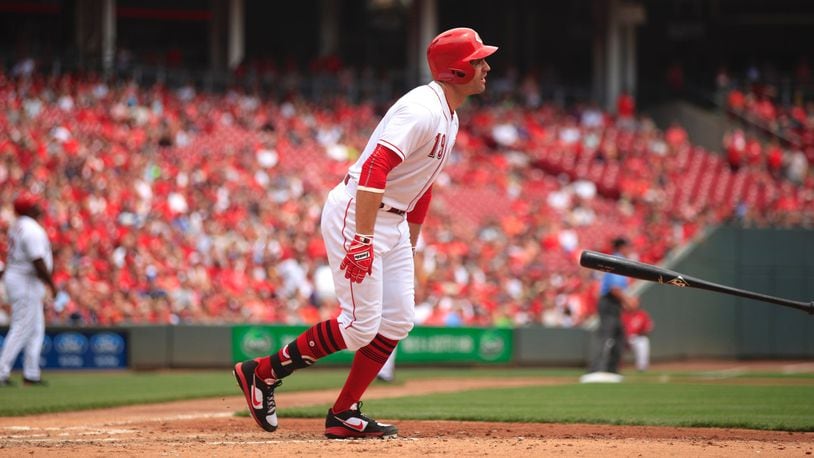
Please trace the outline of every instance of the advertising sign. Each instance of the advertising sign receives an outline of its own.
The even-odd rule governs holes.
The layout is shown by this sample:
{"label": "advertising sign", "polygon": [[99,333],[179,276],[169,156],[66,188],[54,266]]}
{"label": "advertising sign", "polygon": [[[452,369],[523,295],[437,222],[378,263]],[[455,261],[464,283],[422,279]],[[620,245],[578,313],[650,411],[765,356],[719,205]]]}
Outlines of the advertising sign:
{"label": "advertising sign", "polygon": [[[513,333],[511,329],[496,328],[436,327],[416,326],[405,340],[399,343],[396,361],[416,364],[435,363],[467,363],[488,364],[507,363],[511,362],[513,349]],[[232,328],[233,358],[235,362],[268,355],[294,340],[308,327],[304,326],[263,325],[239,325]],[[318,364],[343,363],[351,363],[353,354],[347,351],[342,351],[320,360]]]}
{"label": "advertising sign", "polygon": [[[127,341],[126,334],[122,332],[108,331],[67,330],[63,331],[46,331],[40,358],[40,364],[43,369],[95,369],[126,368],[128,364]],[[14,368],[18,369],[22,368],[22,350],[15,363]],[[7,330],[0,335],[0,349],[6,343]]]}

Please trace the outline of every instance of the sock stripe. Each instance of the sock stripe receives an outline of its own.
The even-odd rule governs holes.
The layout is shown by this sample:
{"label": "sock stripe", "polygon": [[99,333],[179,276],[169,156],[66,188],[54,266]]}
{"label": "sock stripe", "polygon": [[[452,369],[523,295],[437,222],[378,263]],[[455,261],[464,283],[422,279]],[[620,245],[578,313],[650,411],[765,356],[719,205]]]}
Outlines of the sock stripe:
{"label": "sock stripe", "polygon": [[294,368],[290,367],[284,367],[281,362],[278,354],[273,354],[270,358],[271,365],[272,369],[272,374],[273,378],[277,379],[281,379],[289,375],[293,372]]}
{"label": "sock stripe", "polygon": [[328,340],[330,341],[334,349],[334,351],[338,351],[341,349],[340,346],[337,341],[334,337],[333,332],[333,327],[334,321],[328,321],[330,322],[326,322],[326,328]]}
{"label": "sock stripe", "polygon": [[389,346],[375,339],[374,340],[370,342],[370,346],[384,353],[388,353],[392,352],[394,347]]}
{"label": "sock stripe", "polygon": [[301,353],[297,344],[297,340],[293,340],[288,346],[288,351],[295,369],[303,368],[308,366],[312,363],[304,359]]}
{"label": "sock stripe", "polygon": [[322,357],[328,354],[328,347],[325,340],[321,328],[325,322],[321,322],[315,326],[316,330],[315,334],[317,338],[317,342],[318,344],[317,348],[319,349],[320,354],[316,354],[315,356]]}
{"label": "sock stripe", "polygon": [[323,321],[317,325],[317,331],[322,341],[325,345],[325,350],[326,350],[332,353],[336,351],[336,347],[331,341],[328,337],[328,331],[329,325],[327,321]]}
{"label": "sock stripe", "polygon": [[383,355],[379,353],[373,351],[368,347],[362,347],[359,351],[363,355],[368,358],[377,363],[381,364],[385,363],[389,355]]}
{"label": "sock stripe", "polygon": [[337,346],[331,337],[330,332],[330,321],[323,321],[320,326],[319,331],[322,337],[323,342],[325,342],[325,346],[328,351],[332,353],[339,350]]}

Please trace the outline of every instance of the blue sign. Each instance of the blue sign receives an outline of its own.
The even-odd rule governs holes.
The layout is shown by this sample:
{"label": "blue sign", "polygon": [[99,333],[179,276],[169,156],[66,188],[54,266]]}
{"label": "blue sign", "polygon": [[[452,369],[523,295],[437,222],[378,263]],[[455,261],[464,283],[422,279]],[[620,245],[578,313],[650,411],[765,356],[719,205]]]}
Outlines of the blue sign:
{"label": "blue sign", "polygon": [[[63,332],[46,332],[43,342],[40,359],[40,366],[44,369],[98,369],[127,368],[127,341],[125,333],[109,331],[65,331]],[[22,349],[14,365],[14,369],[22,369],[23,351]],[[5,342],[5,335],[0,333],[0,349]]]}

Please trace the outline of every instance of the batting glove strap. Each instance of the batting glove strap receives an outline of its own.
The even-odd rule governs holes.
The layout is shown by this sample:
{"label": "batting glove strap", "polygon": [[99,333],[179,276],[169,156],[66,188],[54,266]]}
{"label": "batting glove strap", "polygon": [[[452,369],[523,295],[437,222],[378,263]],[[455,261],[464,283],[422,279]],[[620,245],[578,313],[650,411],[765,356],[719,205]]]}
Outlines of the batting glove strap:
{"label": "batting glove strap", "polygon": [[372,274],[372,265],[374,257],[373,250],[373,236],[370,235],[356,234],[347,251],[345,257],[340,266],[340,270],[345,270],[345,278],[349,279],[353,282],[360,283],[364,280],[365,276]]}

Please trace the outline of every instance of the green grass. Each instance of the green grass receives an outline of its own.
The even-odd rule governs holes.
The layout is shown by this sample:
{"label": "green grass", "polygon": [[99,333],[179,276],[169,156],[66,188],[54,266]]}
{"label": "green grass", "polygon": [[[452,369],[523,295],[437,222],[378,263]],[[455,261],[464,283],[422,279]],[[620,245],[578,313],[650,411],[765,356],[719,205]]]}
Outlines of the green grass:
{"label": "green grass", "polygon": [[[420,419],[519,422],[591,423],[709,427],[738,427],[756,429],[799,431],[814,431],[814,386],[763,386],[662,383],[635,383],[607,384],[577,384],[501,389],[482,389],[465,392],[369,401],[365,402],[365,411],[376,417],[392,419]],[[297,417],[322,417],[328,405],[315,407],[287,409],[280,407],[280,416]]]}
{"label": "green grass", "polygon": [[[18,373],[12,378],[19,383],[16,387],[0,388],[0,416],[15,416],[40,413],[78,410],[189,399],[236,395],[240,393],[229,369],[215,371],[123,372],[47,372],[44,377],[50,385],[46,387],[20,387]],[[405,369],[399,371],[399,381],[417,378],[457,377],[464,373],[471,377],[552,376],[559,374],[577,375],[577,370],[556,370],[522,369],[514,371],[495,369],[472,370],[466,369],[443,369],[437,370]],[[284,390],[289,391],[321,390],[341,387],[347,374],[347,369],[334,369],[314,368],[306,374],[300,374],[285,380]]]}
{"label": "green grass", "polygon": [[[127,372],[52,372],[44,374],[48,387],[20,387],[19,377],[13,377],[17,382],[17,386],[0,388],[0,416],[14,416],[41,413],[67,411],[189,399],[239,395],[239,391],[230,369],[215,371]],[[338,371],[321,371],[319,377],[298,377],[286,382],[286,389],[295,391],[324,389],[341,386],[345,373]]]}
{"label": "green grass", "polygon": [[[658,371],[643,374],[629,373],[622,384],[577,384],[580,369],[492,368],[463,368],[429,369],[398,368],[399,383],[414,379],[450,378],[538,377],[559,378],[563,384],[506,389],[482,389],[465,392],[366,401],[364,410],[377,417],[392,419],[431,419],[612,424],[726,427],[798,431],[814,431],[814,374],[739,373],[730,379],[713,379],[716,374],[706,372]],[[0,389],[0,417],[187,399],[240,395],[230,371],[226,369],[217,371],[47,373],[48,388],[14,387]],[[286,379],[282,391],[337,389],[343,384],[347,369],[314,368]],[[279,411],[281,417],[322,417],[328,405],[288,409],[282,404]],[[758,384],[749,384],[749,378],[761,378]]]}
{"label": "green grass", "polygon": [[49,385],[45,387],[21,387],[18,382],[17,386],[0,388],[0,416],[14,416],[28,414],[77,410],[196,398],[221,396],[227,394],[235,394],[237,388],[229,371],[212,372],[211,371],[167,373],[154,372],[142,373],[135,372],[93,373],[46,373],[44,377]]}

